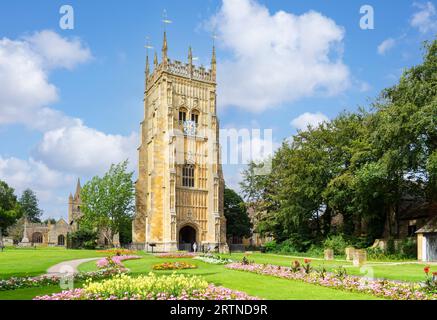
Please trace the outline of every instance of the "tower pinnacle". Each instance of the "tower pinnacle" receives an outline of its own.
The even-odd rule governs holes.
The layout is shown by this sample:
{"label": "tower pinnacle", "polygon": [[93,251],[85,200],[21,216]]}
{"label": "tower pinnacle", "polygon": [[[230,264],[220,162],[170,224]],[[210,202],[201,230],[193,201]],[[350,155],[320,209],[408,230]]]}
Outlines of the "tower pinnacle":
{"label": "tower pinnacle", "polygon": [[167,40],[166,31],[164,31],[163,43],[162,52],[162,60],[165,65],[167,62],[167,53],[168,49]]}
{"label": "tower pinnacle", "polygon": [[79,195],[80,197],[81,186],[80,182],[80,178],[78,178],[77,183],[76,189],[74,197],[77,198]]}
{"label": "tower pinnacle", "polygon": [[155,71],[158,66],[158,59],[156,51],[155,50],[154,59],[154,67]]}
{"label": "tower pinnacle", "polygon": [[150,74],[149,58],[148,54],[147,53],[146,60],[146,67],[145,72],[147,76]]}
{"label": "tower pinnacle", "polygon": [[188,60],[190,65],[192,65],[193,61],[192,48],[190,45],[189,47]]}
{"label": "tower pinnacle", "polygon": [[192,49],[190,45],[189,47],[188,59],[189,65],[189,71],[191,77],[193,74],[193,60]]}
{"label": "tower pinnacle", "polygon": [[211,66],[212,78],[215,79],[216,79],[216,73],[217,69],[216,64],[216,56],[215,45],[213,45],[213,49],[211,62]]}

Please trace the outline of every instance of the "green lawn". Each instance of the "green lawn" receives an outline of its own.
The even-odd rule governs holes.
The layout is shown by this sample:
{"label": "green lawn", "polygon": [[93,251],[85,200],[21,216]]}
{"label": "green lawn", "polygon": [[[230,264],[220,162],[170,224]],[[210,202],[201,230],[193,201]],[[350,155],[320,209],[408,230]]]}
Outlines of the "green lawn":
{"label": "green lawn", "polygon": [[55,247],[51,248],[43,247],[34,249],[32,248],[7,248],[2,252],[0,252],[0,279],[6,279],[14,276],[17,277],[33,276],[37,275],[44,274],[48,268],[58,263],[69,260],[105,256],[105,253],[99,253],[93,250],[68,250],[64,248],[59,248]]}
{"label": "green lawn", "polygon": [[[349,274],[354,275],[362,276],[364,275],[376,278],[383,278],[392,280],[411,281],[416,282],[424,280],[424,271],[425,263],[413,262],[411,264],[389,265],[382,265],[386,262],[376,261],[367,261],[370,266],[362,268],[353,267],[351,262],[341,260],[327,261],[319,259],[312,259],[311,263],[316,269],[323,264],[328,271],[332,271],[340,266],[344,266]],[[293,257],[284,255],[272,254],[255,253],[248,255],[249,259],[261,264],[265,263],[284,266],[290,266],[293,260],[297,260],[302,263],[304,259],[303,257]],[[232,259],[241,260],[245,254],[242,253],[236,253],[229,255],[222,255]],[[406,261],[401,261],[402,263]]]}
{"label": "green lawn", "polygon": [[[361,300],[376,299],[376,297],[364,294],[352,293],[305,283],[300,281],[296,281],[261,275],[246,272],[230,270],[221,265],[216,265],[208,264],[198,260],[188,259],[164,259],[155,257],[151,255],[147,255],[143,258],[138,260],[133,260],[124,262],[125,266],[130,269],[132,276],[151,272],[154,264],[161,263],[165,261],[183,261],[195,264],[199,267],[195,269],[177,271],[180,273],[201,275],[209,282],[233,289],[243,291],[251,295],[266,299],[283,300],[290,300],[294,299],[307,300]],[[93,261],[83,264],[78,268],[82,271],[91,271],[96,269],[96,262]],[[171,274],[173,271],[153,271],[158,274]]]}
{"label": "green lawn", "polygon": [[[43,287],[39,287],[19,289],[15,290],[5,291],[0,291],[0,300],[31,300],[37,296],[47,295],[59,292],[63,290],[58,286],[45,286]],[[79,282],[74,283],[75,288],[80,288],[83,284]]]}
{"label": "green lawn", "polygon": [[[347,292],[297,281],[226,269],[223,265],[214,265],[191,259],[163,259],[148,254],[138,253],[145,256],[141,259],[124,262],[134,276],[152,271],[153,264],[168,261],[186,261],[198,265],[198,269],[178,271],[182,273],[196,274],[201,276],[211,283],[246,292],[251,295],[267,299],[324,299],[328,300],[335,299],[375,299],[375,296]],[[60,248],[40,248],[36,249],[8,249],[0,254],[0,279],[15,276],[27,276],[44,274],[49,267],[63,261],[94,257],[105,256],[105,253],[101,253],[91,250],[68,250]],[[371,269],[374,273],[373,277],[411,281],[422,281],[424,264],[388,265],[381,265],[381,262],[368,262],[377,265]],[[30,299],[37,295],[43,295],[61,291],[58,285],[46,287],[22,289],[9,291],[0,291],[0,300],[7,299]],[[303,261],[303,257],[295,257],[273,254],[254,253],[249,255],[249,259],[259,263],[267,263],[288,266],[295,260]],[[317,268],[324,264],[327,270],[332,270],[341,265],[345,266],[350,274],[364,275],[358,268],[352,267],[351,263],[343,260],[331,261],[312,259],[312,265]],[[83,264],[78,268],[82,271],[96,270],[96,261]],[[241,260],[244,254],[225,255],[235,260]],[[170,274],[172,271],[153,271],[159,274]],[[75,283],[76,288],[82,283]]]}

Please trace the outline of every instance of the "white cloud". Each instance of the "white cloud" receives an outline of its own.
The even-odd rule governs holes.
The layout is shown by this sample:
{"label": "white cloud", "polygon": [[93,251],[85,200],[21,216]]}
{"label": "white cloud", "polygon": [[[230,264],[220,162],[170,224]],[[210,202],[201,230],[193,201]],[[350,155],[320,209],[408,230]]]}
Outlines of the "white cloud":
{"label": "white cloud", "polygon": [[[45,164],[32,158],[25,160],[12,157],[4,158],[0,156],[0,180],[6,181],[9,185],[15,189],[15,195],[20,196],[25,189],[29,188],[35,191],[40,202],[40,207],[45,210],[46,216],[59,217],[65,217],[67,212],[68,190],[73,190],[75,178],[71,175],[67,174],[51,169]],[[60,201],[59,190],[63,190],[65,194],[65,198]]]}
{"label": "white cloud", "polygon": [[410,21],[410,25],[418,29],[422,33],[437,32],[437,12],[435,6],[429,1],[425,3],[414,3],[414,6],[420,10],[414,13]]}
{"label": "white cloud", "polygon": [[[78,39],[69,40],[61,37],[53,31],[41,31],[19,40],[11,40],[7,38],[0,39],[0,124],[19,123],[41,130],[52,127],[54,123],[65,123],[68,119],[59,112],[50,109],[46,106],[58,100],[58,89],[48,81],[49,71],[55,68],[64,68],[71,69],[77,65],[91,59],[90,49],[85,48]],[[49,119],[45,120],[46,115],[50,115]]]}
{"label": "white cloud", "polygon": [[103,173],[108,169],[112,163],[117,163],[129,159],[131,169],[135,169],[136,165],[137,153],[136,149],[138,144],[139,139],[137,134],[133,133],[129,136],[115,135],[107,134],[79,123],[79,124],[72,126],[60,128],[46,132],[36,150],[36,157],[46,163],[51,167],[64,171],[77,173],[85,175],[94,175]]}
{"label": "white cloud", "polygon": [[302,114],[296,118],[292,120],[290,124],[295,128],[299,130],[306,130],[309,126],[314,128],[316,127],[320,124],[324,122],[329,122],[329,118],[325,115],[324,114],[319,112],[315,113],[307,113],[309,112]]}
{"label": "white cloud", "polygon": [[269,138],[263,137],[265,138],[259,137],[253,137],[249,140],[245,140],[241,142],[238,147],[240,153],[241,152],[243,159],[245,160],[244,163],[248,163],[252,161],[259,162],[269,158],[269,157],[273,156],[275,151],[280,147],[280,143],[276,142]]}
{"label": "white cloud", "polygon": [[81,42],[79,38],[75,38],[69,39],[63,38],[58,34],[49,30],[43,30],[43,31],[35,33],[31,36],[23,38],[30,46],[30,47],[42,60],[44,67],[51,68],[61,68],[72,69],[79,64],[89,61],[92,57],[90,50]]}
{"label": "white cloud", "polygon": [[46,212],[45,216],[66,217],[68,193],[74,189],[76,177],[87,178],[105,172],[112,163],[117,163],[129,157],[131,170],[136,169],[138,136],[135,132],[128,136],[107,134],[84,125],[83,120],[70,117],[62,112],[51,108],[50,105],[59,99],[57,89],[49,80],[50,71],[61,68],[70,70],[92,58],[90,50],[83,45],[79,39],[66,39],[51,31],[41,31],[17,40],[0,39],[0,124],[22,124],[30,128],[43,132],[43,138],[33,151],[33,156],[27,160],[0,156],[0,178],[15,188],[19,195],[25,188],[30,188],[36,192],[41,202],[41,206]]}
{"label": "white cloud", "polygon": [[383,55],[384,55],[395,46],[396,43],[395,39],[391,38],[389,38],[385,40],[378,46],[377,50],[378,54]]}
{"label": "white cloud", "polygon": [[282,11],[271,14],[267,8],[252,0],[223,0],[223,4],[219,12],[209,21],[217,30],[219,39],[224,48],[232,54],[231,58],[223,62],[218,68],[218,76],[220,95],[220,104],[225,105],[234,105],[258,112],[280,104],[321,93],[334,95],[346,89],[350,84],[349,68],[343,62],[341,56],[344,29],[336,24],[333,20],[313,11],[308,12],[299,16]]}

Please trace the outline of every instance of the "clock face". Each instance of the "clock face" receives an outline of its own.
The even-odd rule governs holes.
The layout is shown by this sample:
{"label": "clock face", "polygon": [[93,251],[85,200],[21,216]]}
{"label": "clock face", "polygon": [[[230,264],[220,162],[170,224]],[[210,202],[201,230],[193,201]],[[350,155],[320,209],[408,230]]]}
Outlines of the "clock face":
{"label": "clock face", "polygon": [[192,136],[196,135],[196,123],[193,121],[192,121],[187,120],[186,122],[185,120],[183,126],[184,130],[184,134]]}

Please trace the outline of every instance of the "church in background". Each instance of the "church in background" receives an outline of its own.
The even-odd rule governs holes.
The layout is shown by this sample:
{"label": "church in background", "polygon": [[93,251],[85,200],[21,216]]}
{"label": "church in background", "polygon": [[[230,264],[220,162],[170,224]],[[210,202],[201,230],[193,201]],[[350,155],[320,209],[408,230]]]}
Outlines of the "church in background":
{"label": "church in background", "polygon": [[217,115],[216,92],[216,58],[214,46],[212,55],[211,69],[194,66],[191,46],[188,53],[188,63],[170,60],[167,55],[168,48],[165,31],[160,63],[155,52],[152,72],[150,68],[148,55],[146,60],[144,106],[144,119],[140,125],[139,174],[136,183],[136,213],[133,223],[133,241],[136,246],[163,252],[182,250],[192,251],[194,242],[199,250],[218,250],[225,253],[228,249],[226,238],[226,222],[223,211],[224,180],[220,161],[219,122]]}
{"label": "church in background", "polygon": [[[78,179],[74,195],[70,193],[68,203],[68,222],[61,218],[61,219],[55,222],[48,221],[47,223],[32,223],[24,220],[23,236],[21,241],[17,244],[24,247],[29,246],[60,246],[67,247],[67,240],[68,234],[78,231],[80,227],[80,219],[83,214],[81,210],[82,203],[81,198],[81,187],[80,180]],[[109,246],[104,234],[104,230],[98,230],[97,246],[101,247]],[[113,239],[114,246],[120,246],[118,233],[116,234]]]}

